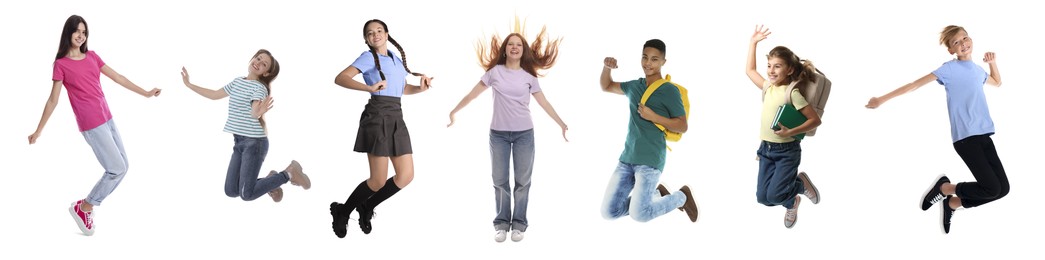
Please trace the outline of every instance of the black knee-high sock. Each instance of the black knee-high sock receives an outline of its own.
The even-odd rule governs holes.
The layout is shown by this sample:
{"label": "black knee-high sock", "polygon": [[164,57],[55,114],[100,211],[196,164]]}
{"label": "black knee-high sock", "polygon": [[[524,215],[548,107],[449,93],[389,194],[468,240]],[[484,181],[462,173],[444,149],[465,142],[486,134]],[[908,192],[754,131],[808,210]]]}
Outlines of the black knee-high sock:
{"label": "black knee-high sock", "polygon": [[384,201],[397,193],[400,189],[394,182],[394,176],[388,179],[383,187],[376,192],[360,206],[367,210],[372,211],[377,206]]}
{"label": "black knee-high sock", "polygon": [[366,201],[376,193],[370,189],[367,184],[365,180],[359,184],[348,198],[344,204],[341,209],[341,214],[345,215],[346,217],[351,214],[351,212]]}

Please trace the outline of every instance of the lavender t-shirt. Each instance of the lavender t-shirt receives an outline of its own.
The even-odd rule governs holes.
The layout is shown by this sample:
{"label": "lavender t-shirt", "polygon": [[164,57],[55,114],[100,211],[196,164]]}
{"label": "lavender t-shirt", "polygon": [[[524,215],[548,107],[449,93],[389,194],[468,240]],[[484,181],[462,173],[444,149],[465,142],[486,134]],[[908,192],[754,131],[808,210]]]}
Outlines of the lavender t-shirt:
{"label": "lavender t-shirt", "polygon": [[537,78],[522,69],[509,69],[503,65],[497,65],[485,73],[481,80],[487,86],[493,90],[494,108],[491,129],[501,131],[522,131],[532,129],[533,125],[528,105],[530,100],[530,95],[541,91]]}

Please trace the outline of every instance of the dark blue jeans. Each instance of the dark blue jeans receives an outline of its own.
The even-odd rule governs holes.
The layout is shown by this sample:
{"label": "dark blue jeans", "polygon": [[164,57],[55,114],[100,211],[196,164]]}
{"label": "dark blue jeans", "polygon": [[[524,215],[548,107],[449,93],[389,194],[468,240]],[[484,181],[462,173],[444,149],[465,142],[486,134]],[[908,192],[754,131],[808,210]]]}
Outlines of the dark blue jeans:
{"label": "dark blue jeans", "polygon": [[267,137],[263,137],[257,138],[238,135],[234,135],[235,143],[231,160],[228,168],[225,185],[225,192],[228,197],[239,197],[245,201],[251,201],[279,187],[283,184],[289,182],[289,176],[285,171],[269,177],[258,179],[262,164],[267,154],[269,143]]}
{"label": "dark blue jeans", "polygon": [[787,143],[775,143],[762,141],[757,153],[759,157],[759,169],[756,193],[756,197],[758,202],[767,206],[781,205],[790,210],[794,205],[796,195],[805,191],[803,184],[797,177],[797,170],[801,160],[801,151],[800,140]]}

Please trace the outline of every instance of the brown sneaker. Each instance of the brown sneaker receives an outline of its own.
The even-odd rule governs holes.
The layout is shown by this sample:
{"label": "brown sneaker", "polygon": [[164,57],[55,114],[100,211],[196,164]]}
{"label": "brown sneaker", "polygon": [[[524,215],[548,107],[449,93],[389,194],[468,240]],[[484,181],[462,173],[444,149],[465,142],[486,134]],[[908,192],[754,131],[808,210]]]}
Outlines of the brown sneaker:
{"label": "brown sneaker", "polygon": [[[275,202],[281,202],[281,201],[283,197],[283,191],[281,187],[277,187],[277,188],[272,190],[267,193],[273,200]],[[278,174],[278,173],[274,170],[270,172],[266,178]]]}
{"label": "brown sneaker", "polygon": [[292,160],[292,162],[288,166],[285,171],[290,175],[290,183],[293,185],[302,187],[306,190],[310,189],[311,183],[309,178],[305,173],[304,175],[302,167],[296,160]]}
{"label": "brown sneaker", "polygon": [[[662,184],[658,184],[657,189],[661,196],[663,197],[669,195],[670,195],[670,191]],[[681,207],[677,208],[681,211],[684,211],[683,207]]]}
{"label": "brown sneaker", "polygon": [[818,204],[820,200],[819,193],[818,189],[816,187],[811,181],[808,176],[805,172],[800,172],[797,177],[802,181],[806,191],[801,193],[811,200],[813,204]]}
{"label": "brown sneaker", "polygon": [[686,195],[686,200],[682,208],[686,213],[691,221],[692,222],[696,222],[698,217],[698,209],[693,196],[689,187],[688,186],[684,186],[679,190]]}

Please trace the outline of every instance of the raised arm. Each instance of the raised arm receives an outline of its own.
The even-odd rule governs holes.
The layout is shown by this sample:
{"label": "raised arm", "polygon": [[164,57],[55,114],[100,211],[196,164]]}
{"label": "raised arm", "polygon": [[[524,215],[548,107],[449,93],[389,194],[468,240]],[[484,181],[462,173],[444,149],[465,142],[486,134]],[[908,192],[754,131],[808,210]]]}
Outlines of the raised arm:
{"label": "raised arm", "polygon": [[749,78],[759,89],[763,88],[766,79],[757,71],[756,64],[756,51],[757,43],[767,38],[771,33],[768,29],[760,25],[755,27],[757,28],[751,38],[748,51],[746,64],[745,68],[746,74]]}
{"label": "raised arm", "polygon": [[223,90],[217,90],[205,88],[196,85],[191,83],[189,79],[189,75],[186,69],[183,66],[181,74],[183,79],[183,83],[189,88],[198,94],[204,97],[212,100],[216,100],[224,98],[228,96],[228,93]]}
{"label": "raised arm", "polygon": [[462,99],[454,109],[450,113],[450,122],[447,127],[453,126],[455,119],[455,114],[466,106],[488,88],[484,83],[480,80],[466,96],[462,98]]}
{"label": "raised arm", "polygon": [[50,93],[44,108],[43,113],[39,122],[36,130],[28,138],[29,144],[34,144],[38,138],[41,134],[48,120],[57,104],[58,100],[60,96],[62,85],[62,81],[53,81],[53,85]]}
{"label": "raised arm", "polygon": [[930,73],[913,82],[909,83],[890,92],[885,95],[878,97],[872,97],[868,103],[865,107],[874,109],[878,107],[888,101],[896,97],[917,89],[933,81],[937,80],[935,74]]}
{"label": "raised arm", "polygon": [[566,125],[556,112],[551,104],[547,100],[543,92],[537,92],[532,94],[538,103],[546,112],[561,128],[564,140],[569,141],[566,137],[566,132],[568,129],[567,125]]}
{"label": "raised arm", "polygon": [[601,74],[600,79],[600,83],[601,89],[605,92],[619,94],[623,95],[624,93],[621,87],[621,83],[613,81],[610,70],[617,68],[617,62],[615,58],[609,57],[604,58],[604,67]]}
{"label": "raised arm", "polygon": [[422,74],[421,77],[420,85],[406,84],[404,90],[404,94],[409,95],[421,93],[427,90],[431,87],[431,81],[435,77],[428,77]]}
{"label": "raised arm", "polygon": [[384,89],[387,81],[383,80],[377,83],[372,86],[367,85],[354,79],[355,76],[361,73],[359,69],[353,66],[349,66],[341,72],[335,77],[335,84],[348,89],[357,90],[367,92],[376,92]]}
{"label": "raised arm", "polygon": [[995,59],[995,53],[991,52],[985,53],[984,62],[989,63],[990,74],[988,80],[987,78],[987,83],[996,87],[1000,87],[1002,83],[1001,76],[996,64]]}
{"label": "raised arm", "polygon": [[118,73],[111,68],[107,65],[102,65],[101,72],[108,77],[118,84],[138,94],[148,98],[149,97],[157,96],[161,93],[161,89],[156,88],[146,91],[132,82],[122,75]]}

